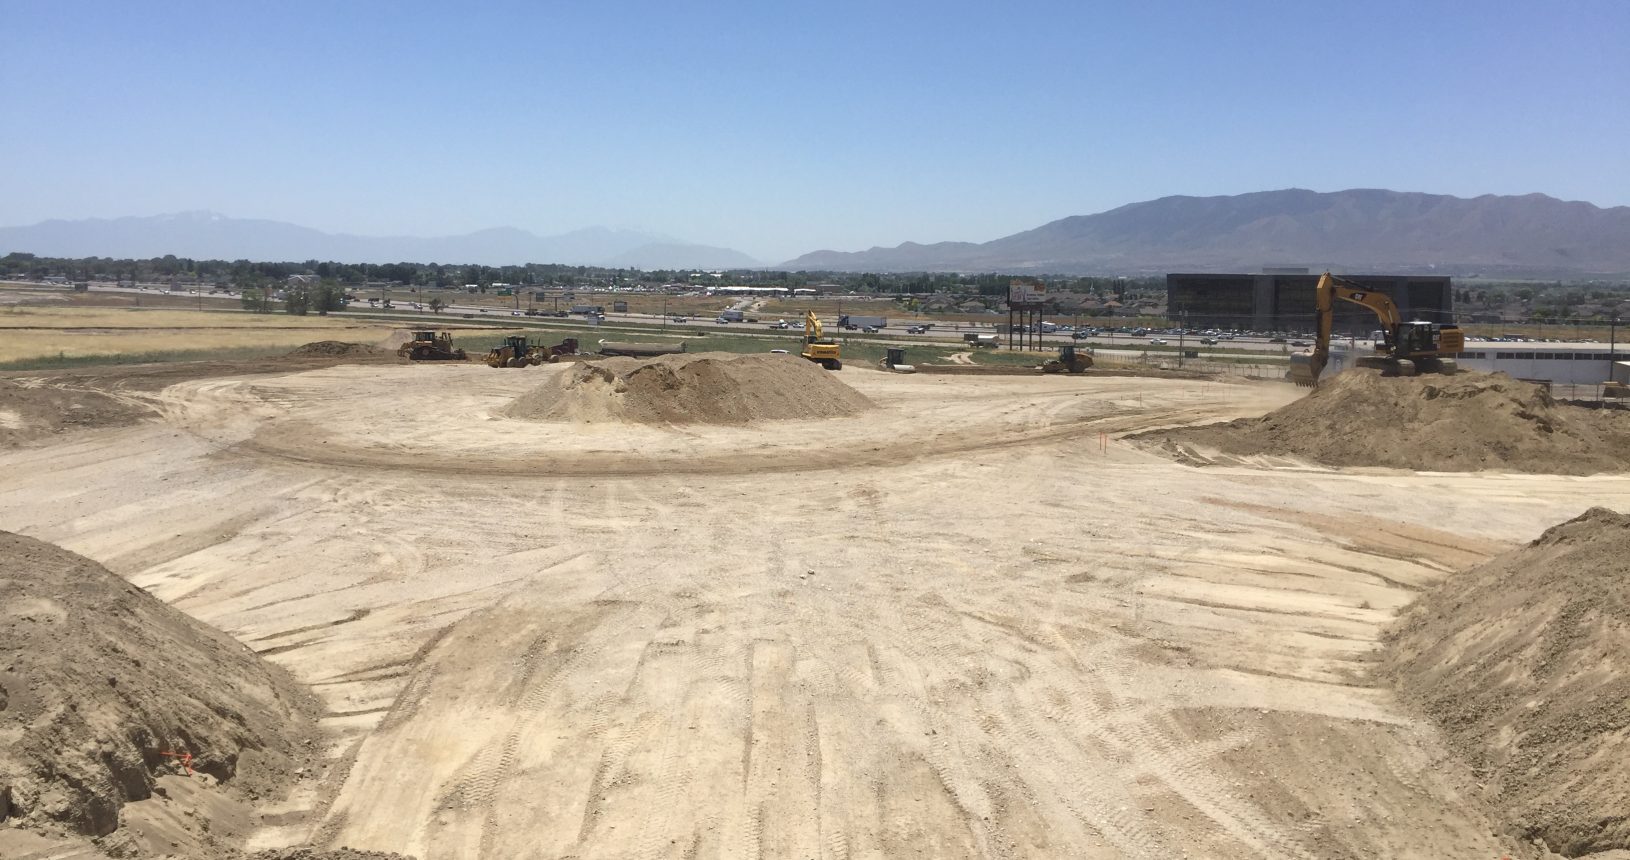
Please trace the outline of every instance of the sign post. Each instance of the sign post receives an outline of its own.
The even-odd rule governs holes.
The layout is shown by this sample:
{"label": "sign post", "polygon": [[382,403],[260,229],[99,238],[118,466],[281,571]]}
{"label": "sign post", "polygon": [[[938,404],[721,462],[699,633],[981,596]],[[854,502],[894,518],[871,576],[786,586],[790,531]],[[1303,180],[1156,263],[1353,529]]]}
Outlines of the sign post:
{"label": "sign post", "polygon": [[1015,348],[1014,330],[1016,324],[1021,328],[1017,344],[1020,349],[1033,349],[1041,346],[1040,331],[1040,318],[1042,306],[1046,299],[1046,285],[1040,281],[1015,279],[1010,282],[1008,299],[1009,309],[1009,349]]}

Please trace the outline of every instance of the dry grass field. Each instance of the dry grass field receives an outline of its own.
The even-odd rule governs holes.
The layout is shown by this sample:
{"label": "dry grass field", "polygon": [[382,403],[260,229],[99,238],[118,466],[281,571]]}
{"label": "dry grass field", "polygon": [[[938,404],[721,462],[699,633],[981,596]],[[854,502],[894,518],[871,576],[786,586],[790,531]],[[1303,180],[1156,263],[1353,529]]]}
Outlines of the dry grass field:
{"label": "dry grass field", "polygon": [[386,338],[392,329],[377,322],[318,316],[256,315],[202,311],[101,308],[12,306],[0,310],[0,364],[52,357],[73,358],[122,355],[153,355],[235,349],[268,349],[290,347],[317,340],[342,340],[375,344]]}

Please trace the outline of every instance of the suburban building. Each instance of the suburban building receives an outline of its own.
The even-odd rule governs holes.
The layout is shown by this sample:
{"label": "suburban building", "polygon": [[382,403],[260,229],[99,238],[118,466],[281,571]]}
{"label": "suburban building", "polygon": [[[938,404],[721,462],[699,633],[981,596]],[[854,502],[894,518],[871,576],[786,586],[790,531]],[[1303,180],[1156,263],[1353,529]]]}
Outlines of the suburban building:
{"label": "suburban building", "polygon": [[[1310,331],[1313,325],[1315,288],[1319,275],[1311,273],[1286,273],[1282,270],[1260,274],[1234,274],[1176,273],[1167,275],[1167,318],[1197,327],[1265,331]],[[1342,275],[1345,279],[1390,296],[1400,309],[1406,321],[1454,322],[1451,279],[1444,276],[1402,275]],[[1333,329],[1339,333],[1362,334],[1376,329],[1376,316],[1367,309],[1347,302],[1336,302]]]}
{"label": "suburban building", "polygon": [[1630,351],[1623,347],[1600,343],[1515,343],[1476,341],[1465,344],[1465,350],[1457,355],[1457,362],[1462,369],[1505,373],[1515,378],[1548,382],[1555,386],[1595,386],[1613,378],[1615,361],[1630,359]]}

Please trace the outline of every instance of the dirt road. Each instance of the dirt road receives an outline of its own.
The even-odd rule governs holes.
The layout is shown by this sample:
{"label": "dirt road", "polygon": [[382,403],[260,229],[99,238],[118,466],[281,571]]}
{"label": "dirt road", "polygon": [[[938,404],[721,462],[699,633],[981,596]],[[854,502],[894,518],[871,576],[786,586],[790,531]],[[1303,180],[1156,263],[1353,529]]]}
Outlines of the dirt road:
{"label": "dirt road", "polygon": [[1188,468],[1115,440],[1115,433],[1264,413],[1296,395],[1288,388],[1129,378],[938,378],[845,370],[843,378],[882,406],[860,418],[728,428],[550,425],[501,419],[494,412],[558,367],[499,373],[483,367],[388,365],[182,382],[152,394],[163,421],[76,435],[53,446],[0,453],[0,525],[82,552],[284,665],[324,697],[335,742],[331,772],[272,813],[254,846],[320,842],[438,857],[1493,857],[1513,852],[1431,732],[1365,679],[1380,628],[1422,587],[1594,504],[1630,508],[1630,478],[1386,473],[1301,466]]}

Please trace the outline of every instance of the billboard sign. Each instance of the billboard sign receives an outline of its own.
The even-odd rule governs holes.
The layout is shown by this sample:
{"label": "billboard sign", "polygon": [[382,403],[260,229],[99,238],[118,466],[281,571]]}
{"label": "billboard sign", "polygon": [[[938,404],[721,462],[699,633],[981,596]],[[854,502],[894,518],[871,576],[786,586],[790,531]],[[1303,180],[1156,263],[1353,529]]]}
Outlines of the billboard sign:
{"label": "billboard sign", "polygon": [[1010,305],[1021,304],[1034,304],[1044,302],[1046,298],[1046,284],[1037,282],[1015,280],[1010,282],[1010,288],[1008,301]]}

